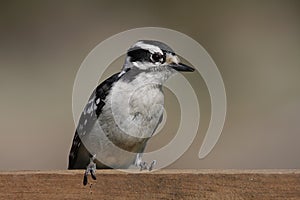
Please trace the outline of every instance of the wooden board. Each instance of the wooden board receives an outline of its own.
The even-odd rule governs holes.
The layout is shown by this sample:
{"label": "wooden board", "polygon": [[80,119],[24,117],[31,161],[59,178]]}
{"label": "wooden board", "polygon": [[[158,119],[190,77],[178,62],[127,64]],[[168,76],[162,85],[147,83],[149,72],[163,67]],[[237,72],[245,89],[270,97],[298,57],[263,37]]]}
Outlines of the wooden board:
{"label": "wooden board", "polygon": [[300,199],[300,170],[162,170],[149,173],[150,172],[135,173],[139,171],[121,172],[117,170],[97,170],[97,180],[93,182],[89,176],[89,183],[86,187],[82,185],[83,174],[83,170],[75,170],[67,171],[29,171],[7,172],[0,172],[0,199],[140,199],[228,199]]}

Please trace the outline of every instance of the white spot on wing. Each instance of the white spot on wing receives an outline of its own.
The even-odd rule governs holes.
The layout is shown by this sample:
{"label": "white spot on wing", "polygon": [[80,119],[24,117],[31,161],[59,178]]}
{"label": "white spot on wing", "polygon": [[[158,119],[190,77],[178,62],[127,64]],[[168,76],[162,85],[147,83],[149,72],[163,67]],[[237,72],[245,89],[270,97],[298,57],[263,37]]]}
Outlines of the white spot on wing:
{"label": "white spot on wing", "polygon": [[120,77],[127,71],[121,71],[118,76],[119,77]]}
{"label": "white spot on wing", "polygon": [[88,104],[92,103],[94,99],[94,95],[88,102]]}
{"label": "white spot on wing", "polygon": [[89,108],[88,106],[87,113],[90,114],[91,114],[93,110],[93,106],[92,104]]}

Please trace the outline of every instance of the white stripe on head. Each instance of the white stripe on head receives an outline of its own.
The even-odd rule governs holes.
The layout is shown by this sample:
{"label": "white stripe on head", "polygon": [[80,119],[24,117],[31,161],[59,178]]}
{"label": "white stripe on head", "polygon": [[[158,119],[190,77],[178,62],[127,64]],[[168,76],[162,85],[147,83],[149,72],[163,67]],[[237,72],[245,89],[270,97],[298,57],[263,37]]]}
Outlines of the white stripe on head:
{"label": "white stripe on head", "polygon": [[154,64],[150,62],[141,62],[138,61],[131,63],[134,64],[132,65],[138,68],[139,69],[145,70],[151,68],[149,67],[154,67]]}
{"label": "white stripe on head", "polygon": [[135,47],[139,47],[143,49],[145,49],[151,52],[152,53],[158,53],[163,54],[162,50],[158,47],[150,44],[147,44],[141,41],[137,42],[134,46]]}

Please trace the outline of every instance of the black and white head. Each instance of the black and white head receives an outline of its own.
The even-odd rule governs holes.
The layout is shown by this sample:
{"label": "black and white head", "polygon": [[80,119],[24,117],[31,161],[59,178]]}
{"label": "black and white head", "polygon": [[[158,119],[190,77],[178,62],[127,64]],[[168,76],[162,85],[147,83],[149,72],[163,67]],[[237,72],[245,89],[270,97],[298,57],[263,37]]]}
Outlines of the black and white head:
{"label": "black and white head", "polygon": [[168,71],[174,72],[177,71],[185,71],[190,72],[194,71],[194,68],[188,66],[180,62],[180,60],[173,50],[167,45],[159,41],[147,40],[141,40],[136,43],[128,50],[126,60],[122,70],[122,74],[132,69],[141,71],[146,72],[158,72],[156,73]]}

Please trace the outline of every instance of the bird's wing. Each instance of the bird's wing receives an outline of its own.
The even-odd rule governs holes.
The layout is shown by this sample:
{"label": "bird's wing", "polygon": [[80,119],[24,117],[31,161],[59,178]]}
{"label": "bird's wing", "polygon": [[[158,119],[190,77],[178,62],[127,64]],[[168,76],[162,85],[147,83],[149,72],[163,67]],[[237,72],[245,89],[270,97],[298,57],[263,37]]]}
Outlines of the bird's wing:
{"label": "bird's wing", "polygon": [[74,166],[76,162],[78,155],[78,151],[81,145],[83,145],[82,142],[82,138],[86,137],[92,129],[97,119],[101,113],[102,109],[105,104],[105,99],[109,92],[114,82],[116,82],[121,76],[118,75],[121,73],[116,73],[107,79],[99,85],[97,87],[93,92],[89,99],[87,104],[84,109],[79,120],[77,128],[75,132],[69,156],[69,162],[68,169],[74,169]]}

